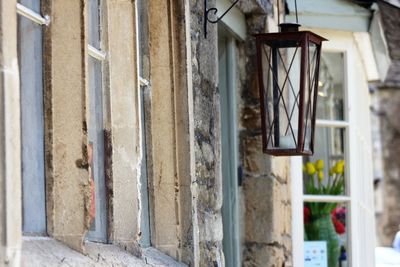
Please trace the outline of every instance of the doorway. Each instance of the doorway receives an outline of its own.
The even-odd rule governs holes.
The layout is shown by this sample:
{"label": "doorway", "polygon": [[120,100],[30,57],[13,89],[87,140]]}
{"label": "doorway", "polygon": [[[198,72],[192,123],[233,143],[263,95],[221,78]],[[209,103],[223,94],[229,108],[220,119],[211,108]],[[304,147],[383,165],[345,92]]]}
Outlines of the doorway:
{"label": "doorway", "polygon": [[238,162],[237,118],[236,89],[236,53],[235,38],[221,26],[218,30],[218,49],[219,71],[220,110],[221,112],[221,148],[222,166],[223,192],[222,219],[223,217],[223,249],[225,257],[225,266],[237,267],[241,265],[240,254],[239,201]]}

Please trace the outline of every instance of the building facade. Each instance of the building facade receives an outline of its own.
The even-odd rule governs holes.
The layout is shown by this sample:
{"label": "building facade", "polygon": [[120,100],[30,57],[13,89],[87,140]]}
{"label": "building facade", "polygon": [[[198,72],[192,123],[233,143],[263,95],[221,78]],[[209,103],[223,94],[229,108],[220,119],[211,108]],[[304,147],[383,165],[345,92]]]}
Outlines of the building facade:
{"label": "building facade", "polygon": [[[346,1],[331,1],[324,7],[311,0],[298,3],[300,24],[330,40],[323,49],[320,94],[322,98],[317,119],[317,138],[320,142],[314,158],[271,157],[262,153],[259,102],[254,34],[278,31],[278,22],[294,20],[294,1],[278,2],[263,0],[241,1],[216,24],[207,23],[207,37],[204,28],[205,1],[83,0],[7,0],[0,3],[0,64],[1,68],[0,119],[0,215],[0,264],[7,266],[111,266],[305,266],[304,206],[308,203],[339,203],[345,214],[346,231],[339,238],[351,266],[373,266],[374,235],[370,240],[370,231],[374,229],[370,131],[368,81],[376,79],[368,32],[371,10]],[[322,158],[330,168],[341,160],[346,162],[345,189],[340,195],[308,195],[303,187],[307,180],[301,164]],[[228,0],[207,1],[208,7],[217,7],[217,13],[210,12],[210,21],[219,17],[232,5]],[[325,24],[327,16],[334,20]]]}
{"label": "building facade", "polygon": [[377,149],[379,157],[375,160],[381,162],[377,176],[376,195],[379,205],[377,211],[377,230],[379,246],[391,246],[395,235],[399,230],[400,214],[400,210],[398,206],[399,168],[397,157],[399,149],[399,122],[390,114],[396,114],[399,107],[399,90],[400,80],[399,65],[400,55],[397,43],[398,43],[399,37],[396,30],[400,24],[398,17],[400,13],[400,6],[398,2],[394,1],[380,1],[378,14],[372,22],[371,33],[374,41],[373,43],[381,78],[380,83],[374,83],[374,98],[373,115],[376,122],[374,126],[375,134],[378,144]]}

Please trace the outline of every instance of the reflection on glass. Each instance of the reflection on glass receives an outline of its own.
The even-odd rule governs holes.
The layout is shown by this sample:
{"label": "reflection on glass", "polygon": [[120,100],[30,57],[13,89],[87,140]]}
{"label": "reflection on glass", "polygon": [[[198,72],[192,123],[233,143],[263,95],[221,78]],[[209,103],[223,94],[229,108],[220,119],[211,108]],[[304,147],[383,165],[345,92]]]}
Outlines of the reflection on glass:
{"label": "reflection on glass", "polygon": [[309,67],[307,71],[307,75],[305,81],[305,86],[306,90],[304,92],[305,98],[305,110],[304,125],[305,129],[304,134],[304,149],[310,152],[311,148],[312,126],[312,115],[314,103],[314,99],[313,97],[315,90],[314,90],[317,79],[315,70],[316,66],[317,52],[317,47],[315,44],[311,43],[308,48],[308,57]]}
{"label": "reflection on glass", "polygon": [[343,53],[322,52],[321,56],[320,71],[318,87],[318,98],[316,115],[317,119],[334,120],[344,120],[344,75],[344,57]]}
{"label": "reflection on glass", "polygon": [[344,149],[345,139],[345,129],[341,128],[320,128],[316,128],[316,134],[315,136],[317,145],[315,148],[314,155],[312,156],[303,157],[304,171],[303,180],[304,187],[303,192],[306,194],[333,195],[341,195],[345,194],[345,153]]}
{"label": "reflection on glass", "polygon": [[337,267],[348,266],[348,247],[347,222],[346,218],[347,212],[346,204],[321,202],[306,202],[304,206],[304,266],[318,266]]}

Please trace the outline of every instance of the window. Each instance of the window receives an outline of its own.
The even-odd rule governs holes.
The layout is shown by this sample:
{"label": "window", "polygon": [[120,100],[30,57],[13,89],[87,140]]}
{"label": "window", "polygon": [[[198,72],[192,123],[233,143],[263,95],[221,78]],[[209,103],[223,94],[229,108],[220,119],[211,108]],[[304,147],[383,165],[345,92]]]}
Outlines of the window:
{"label": "window", "polygon": [[321,57],[320,78],[318,89],[318,97],[316,129],[315,137],[316,142],[314,157],[295,157],[291,158],[292,186],[292,214],[293,244],[293,258],[296,266],[311,266],[313,251],[319,251],[324,263],[327,267],[346,266],[373,266],[374,242],[370,240],[373,232],[373,204],[368,195],[372,196],[372,169],[367,165],[371,163],[368,108],[368,88],[360,57],[352,35],[344,32],[326,31],[319,34],[331,40],[324,45]]}
{"label": "window", "polygon": [[101,9],[102,5],[101,0],[90,0],[88,4],[89,52],[88,60],[89,90],[88,96],[89,100],[88,137],[89,137],[88,154],[93,156],[90,163],[91,167],[91,185],[94,203],[91,203],[91,216],[94,216],[92,224],[87,236],[88,240],[103,242],[107,242],[107,220],[106,197],[104,158],[103,103],[103,89],[102,82],[103,60],[105,60],[105,53],[101,52],[102,47],[101,36]]}
{"label": "window", "polygon": [[140,219],[141,236],[140,243],[142,247],[148,247],[151,245],[150,238],[150,228],[149,205],[148,178],[147,168],[146,137],[147,136],[146,129],[146,109],[145,111],[146,101],[149,101],[150,88],[149,77],[149,57],[148,36],[149,36],[147,20],[147,11],[148,5],[147,1],[138,0],[137,3],[137,21],[136,21],[138,37],[138,44],[137,42],[139,66],[138,73],[139,71],[140,96],[140,120],[142,132],[141,133],[142,137],[141,144],[142,157],[140,183],[141,209]]}
{"label": "window", "polygon": [[[238,46],[242,45],[242,41],[246,39],[246,24],[244,15],[240,10],[235,7],[224,16],[218,26],[218,73],[220,97],[221,136],[225,137],[221,141],[221,154],[222,188],[223,198],[221,210],[222,215],[223,235],[222,243],[226,266],[241,266],[242,259],[241,232],[244,230],[240,224],[241,180],[240,176],[242,171],[239,163],[238,116],[238,94],[239,88],[238,75]],[[229,1],[221,0],[217,0],[216,5],[219,12],[225,11],[230,5]],[[217,14],[221,17],[221,12]]]}
{"label": "window", "polygon": [[[347,187],[348,173],[342,172],[348,167],[345,163],[347,159],[347,124],[344,107],[345,100],[344,54],[340,52],[323,52],[321,56],[320,79],[318,89],[319,99],[317,107],[317,113],[316,132],[315,136],[317,145],[313,157],[303,157],[303,163],[307,170],[303,173],[304,231],[305,248],[304,252],[305,262],[314,256],[313,251],[317,241],[324,240],[326,247],[328,267],[336,267],[340,262],[347,262],[347,256],[349,251],[348,232],[348,211],[350,207]],[[314,188],[324,188],[325,192],[314,192]],[[321,233],[322,229],[332,231],[328,233]],[[309,170],[312,165],[318,171]]]}
{"label": "window", "polygon": [[[46,233],[46,215],[45,192],[44,147],[44,129],[43,106],[43,82],[42,59],[42,26],[36,21],[29,19],[24,16],[18,16],[18,53],[20,72],[21,108],[22,165],[23,218],[23,232],[26,234],[39,234],[41,235]],[[18,6],[18,11],[21,15],[22,11],[32,16],[35,12],[40,13],[40,0],[21,0]],[[40,16],[36,14],[39,19],[40,23]]]}
{"label": "window", "polygon": [[[24,167],[28,181],[24,183],[24,218],[28,227],[37,227],[29,220],[40,219],[37,229],[24,228],[24,232],[46,234],[78,251],[84,251],[84,241],[111,242],[127,249],[137,248],[139,232],[139,209],[140,145],[140,118],[138,80],[137,41],[136,2],[90,0],[86,2],[62,1],[48,5],[32,0],[23,0],[32,10],[18,4],[16,11],[32,21],[21,18],[20,53],[23,81],[22,89],[28,93],[21,104],[26,122],[24,140],[31,142],[23,145],[23,149],[32,154],[27,154]],[[37,24],[48,24],[48,19],[38,14],[40,10],[45,14],[58,14],[44,32]],[[42,78],[42,68],[47,78]],[[90,164],[90,178],[87,168]],[[42,60],[42,51],[46,53]],[[39,134],[34,130],[43,130]],[[41,139],[33,140],[38,135]],[[30,144],[36,145],[32,150]]]}
{"label": "window", "polygon": [[221,136],[224,136],[221,143],[221,161],[223,189],[222,219],[223,223],[223,246],[226,264],[228,266],[240,266],[241,259],[240,250],[240,237],[239,216],[239,198],[238,157],[237,123],[236,96],[237,92],[236,75],[237,70],[235,58],[236,48],[236,40],[222,25],[218,29],[218,52],[219,74],[219,79],[221,114]]}

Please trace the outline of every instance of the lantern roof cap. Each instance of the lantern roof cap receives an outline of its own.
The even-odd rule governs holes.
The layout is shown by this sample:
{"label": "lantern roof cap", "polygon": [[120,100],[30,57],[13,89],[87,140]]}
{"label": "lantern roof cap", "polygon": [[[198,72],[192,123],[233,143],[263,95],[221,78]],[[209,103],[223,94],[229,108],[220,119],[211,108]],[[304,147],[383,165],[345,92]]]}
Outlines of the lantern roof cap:
{"label": "lantern roof cap", "polygon": [[310,31],[295,31],[291,32],[284,32],[264,33],[254,34],[257,40],[269,45],[280,47],[291,47],[296,46],[300,43],[304,42],[307,39],[315,43],[319,44],[324,41],[327,41],[327,39]]}
{"label": "lantern roof cap", "polygon": [[298,32],[301,25],[296,23],[281,23],[280,25],[279,23],[280,32]]}

